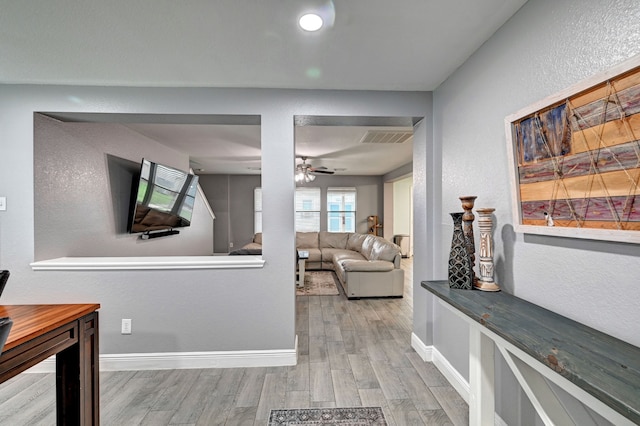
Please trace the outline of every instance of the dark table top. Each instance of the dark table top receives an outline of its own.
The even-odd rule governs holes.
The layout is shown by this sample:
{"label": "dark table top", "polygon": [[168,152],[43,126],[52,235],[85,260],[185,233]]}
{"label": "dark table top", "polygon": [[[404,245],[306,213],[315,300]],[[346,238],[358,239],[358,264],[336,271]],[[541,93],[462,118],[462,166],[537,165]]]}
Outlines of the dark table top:
{"label": "dark table top", "polygon": [[422,281],[423,287],[467,316],[523,351],[634,422],[640,424],[640,348],[519,298],[504,292],[485,292],[474,290],[449,289],[447,281]]}

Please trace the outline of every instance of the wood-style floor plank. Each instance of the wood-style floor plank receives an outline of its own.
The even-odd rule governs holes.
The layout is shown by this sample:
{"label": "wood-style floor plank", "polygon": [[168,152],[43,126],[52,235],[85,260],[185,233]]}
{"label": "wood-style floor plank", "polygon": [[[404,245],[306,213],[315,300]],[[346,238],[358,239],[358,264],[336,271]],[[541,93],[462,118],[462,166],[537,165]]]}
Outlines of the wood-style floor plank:
{"label": "wood-style floor plank", "polygon": [[442,407],[451,421],[456,426],[465,426],[469,424],[469,417],[468,406],[456,391],[449,385],[441,387],[432,387],[430,389],[434,396]]}
{"label": "wood-style floor plank", "polygon": [[361,406],[361,402],[355,380],[352,373],[347,370],[332,370],[331,374],[334,387],[335,399],[336,405],[340,407],[352,407]]}
{"label": "wood-style floor plank", "polygon": [[329,362],[318,362],[314,363],[310,363],[310,375],[311,397],[311,401],[316,402],[324,402],[335,401],[335,396],[334,392],[330,366]]}
{"label": "wood-style floor plank", "polygon": [[[265,425],[272,408],[326,408],[350,406],[381,406],[390,426],[413,425],[466,425],[468,421],[468,407],[433,364],[424,362],[411,347],[412,317],[412,259],[403,259],[402,264],[405,274],[405,290],[403,299],[374,299],[348,300],[342,292],[337,296],[297,296],[296,301],[296,332],[298,339],[298,364],[294,366],[216,369],[102,372],[100,377],[101,399],[101,424],[109,426],[150,425],[154,426],[185,425],[209,426],[238,425]],[[0,385],[0,424],[16,426],[55,425],[55,374],[22,374]]]}

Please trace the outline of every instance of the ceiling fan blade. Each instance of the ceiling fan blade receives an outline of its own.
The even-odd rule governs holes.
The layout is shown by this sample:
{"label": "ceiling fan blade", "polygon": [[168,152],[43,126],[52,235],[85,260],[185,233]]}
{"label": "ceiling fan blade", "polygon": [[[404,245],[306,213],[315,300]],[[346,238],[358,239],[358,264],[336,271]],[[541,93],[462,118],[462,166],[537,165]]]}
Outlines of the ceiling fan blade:
{"label": "ceiling fan blade", "polygon": [[330,175],[335,173],[335,171],[329,170],[325,168],[326,170],[321,169],[323,168],[319,168],[317,169],[309,169],[310,173],[315,174],[326,174]]}

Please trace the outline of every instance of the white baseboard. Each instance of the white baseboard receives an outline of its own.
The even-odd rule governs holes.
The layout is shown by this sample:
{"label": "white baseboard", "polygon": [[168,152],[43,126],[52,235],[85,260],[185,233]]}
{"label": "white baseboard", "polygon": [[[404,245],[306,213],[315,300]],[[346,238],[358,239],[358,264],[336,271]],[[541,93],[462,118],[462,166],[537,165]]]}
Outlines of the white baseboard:
{"label": "white baseboard", "polygon": [[432,362],[444,376],[465,401],[468,403],[470,390],[469,384],[464,378],[433,345],[425,345],[418,336],[412,333],[411,340],[411,346],[421,357],[426,362]]}
{"label": "white baseboard", "polygon": [[[470,386],[468,382],[449,362],[434,346],[428,346],[423,343],[418,336],[412,333],[411,340],[411,346],[421,357],[426,362],[432,362],[436,367],[445,377],[450,384],[467,403],[469,402]],[[495,426],[509,426],[496,412],[495,417]]]}
{"label": "white baseboard", "polygon": [[449,362],[434,346],[432,350],[433,354],[433,363],[449,382],[452,386],[467,403],[469,403],[470,387],[468,382]]}
{"label": "white baseboard", "polygon": [[411,335],[411,346],[425,362],[432,362],[432,356],[433,346],[428,346],[424,344],[418,336],[413,333]]}
{"label": "white baseboard", "polygon": [[[296,336],[294,349],[253,351],[232,351],[145,353],[121,354],[106,354],[100,355],[100,371],[154,370],[167,369],[229,368],[260,367],[267,367],[297,365],[297,349],[298,341]],[[55,373],[55,355],[27,370],[30,373]]]}

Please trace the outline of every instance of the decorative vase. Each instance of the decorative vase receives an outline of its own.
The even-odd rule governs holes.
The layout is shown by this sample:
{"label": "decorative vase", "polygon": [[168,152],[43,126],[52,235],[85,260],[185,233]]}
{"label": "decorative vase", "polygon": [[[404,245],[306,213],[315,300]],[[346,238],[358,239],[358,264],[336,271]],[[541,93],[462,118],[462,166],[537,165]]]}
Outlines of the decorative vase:
{"label": "decorative vase", "polygon": [[480,232],[479,268],[479,279],[474,282],[474,287],[479,290],[486,291],[498,291],[501,289],[494,280],[494,272],[493,253],[494,255],[492,232],[493,226],[492,213],[496,210],[492,208],[482,208],[477,210],[478,216],[478,224]]}
{"label": "decorative vase", "polygon": [[473,222],[475,218],[472,210],[477,196],[461,196],[460,198],[462,207],[464,210],[464,214],[462,217],[464,234],[467,240],[467,250],[468,250],[471,262],[471,271],[474,284],[478,279],[475,273],[475,241],[473,229]]}
{"label": "decorative vase", "polygon": [[468,250],[468,243],[463,230],[462,221],[463,212],[457,212],[455,213],[450,213],[453,219],[454,226],[451,249],[449,258],[448,269],[448,282],[450,288],[463,289],[472,289],[473,283],[473,271],[470,256]]}

